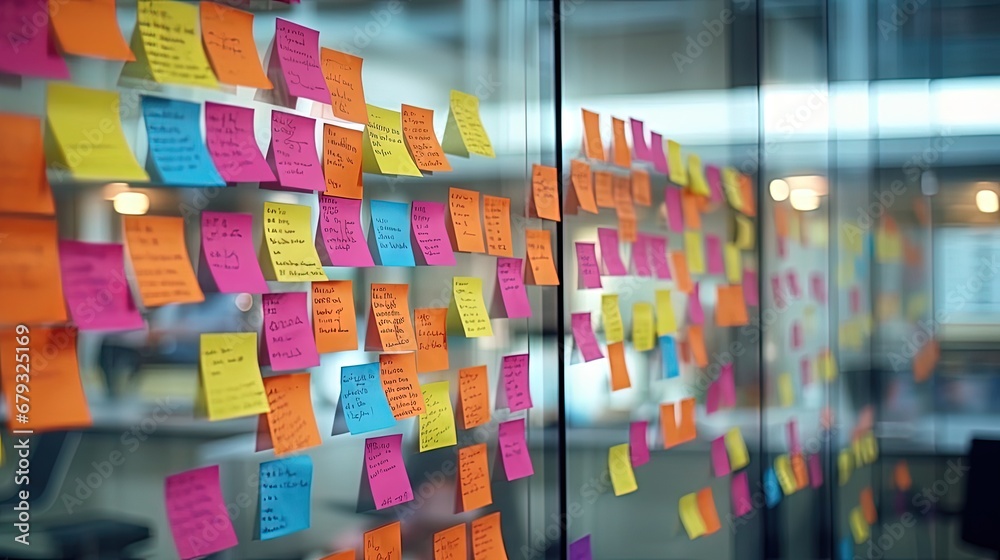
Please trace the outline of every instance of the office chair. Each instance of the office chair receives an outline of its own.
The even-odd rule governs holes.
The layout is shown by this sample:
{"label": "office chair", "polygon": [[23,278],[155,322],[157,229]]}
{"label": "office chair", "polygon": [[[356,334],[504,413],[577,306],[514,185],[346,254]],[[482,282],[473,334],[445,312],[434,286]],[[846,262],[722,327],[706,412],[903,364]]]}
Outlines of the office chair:
{"label": "office chair", "polygon": [[968,458],[969,472],[966,487],[964,508],[961,514],[961,537],[964,542],[996,552],[1000,559],[1000,492],[1000,478],[996,477],[1000,469],[1000,440],[981,439],[975,438],[972,443]]}

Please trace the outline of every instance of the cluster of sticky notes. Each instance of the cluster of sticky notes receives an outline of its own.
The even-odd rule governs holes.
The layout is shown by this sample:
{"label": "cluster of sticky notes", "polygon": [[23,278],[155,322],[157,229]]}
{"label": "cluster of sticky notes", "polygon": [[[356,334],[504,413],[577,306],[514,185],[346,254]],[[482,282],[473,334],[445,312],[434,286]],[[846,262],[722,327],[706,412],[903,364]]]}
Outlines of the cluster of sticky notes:
{"label": "cluster of sticky notes", "polygon": [[716,533],[721,527],[711,487],[707,487],[695,493],[687,494],[680,498],[678,506],[681,522],[690,540]]}

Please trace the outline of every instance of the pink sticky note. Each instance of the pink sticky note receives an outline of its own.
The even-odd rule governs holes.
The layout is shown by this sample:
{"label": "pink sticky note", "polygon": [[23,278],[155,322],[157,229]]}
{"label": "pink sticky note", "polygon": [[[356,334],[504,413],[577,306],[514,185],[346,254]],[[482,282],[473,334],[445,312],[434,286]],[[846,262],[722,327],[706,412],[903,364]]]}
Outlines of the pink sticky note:
{"label": "pink sticky note", "polygon": [[715,235],[705,235],[705,246],[707,262],[707,272],[710,274],[725,274],[725,270],[723,258],[722,244],[720,238]]}
{"label": "pink sticky note", "polygon": [[861,306],[861,292],[859,286],[855,286],[851,288],[849,294],[850,306],[850,310],[852,314],[860,312]]}
{"label": "pink sticky note", "polygon": [[721,181],[721,173],[719,168],[713,165],[705,165],[705,176],[710,188],[710,201],[713,203],[720,203],[724,201],[724,196]]}
{"label": "pink sticky note", "polygon": [[787,255],[787,238],[779,236],[776,241],[777,253],[779,258],[785,258]]}
{"label": "pink sticky note", "polygon": [[331,104],[331,96],[321,69],[319,50],[319,32],[277,17],[275,35],[268,73],[277,90],[285,90],[289,96],[296,98],[300,97],[326,104]]}
{"label": "pink sticky note", "polygon": [[270,365],[274,371],[286,371],[318,366],[320,362],[315,342],[308,306],[308,294],[304,292],[262,294],[263,322],[259,356],[261,365]]}
{"label": "pink sticky note", "polygon": [[375,266],[361,226],[361,212],[362,200],[335,197],[319,194],[320,219],[316,234],[316,245],[321,262],[325,266],[368,267]]}
{"label": "pink sticky note", "polygon": [[823,473],[821,459],[818,454],[809,455],[808,464],[809,462],[810,482],[813,489],[818,488],[822,486],[823,482]]}
{"label": "pink sticky note", "polygon": [[798,298],[802,296],[800,286],[798,280],[798,276],[797,272],[793,270],[789,270],[786,274],[787,281],[788,287],[790,294],[793,298]]}
{"label": "pink sticky note", "polygon": [[403,458],[402,443],[402,434],[394,434],[385,436],[365,439],[365,462],[367,476],[377,511],[411,501],[413,497],[412,487],[406,469]]}
{"label": "pink sticky note", "polygon": [[506,476],[509,481],[532,476],[534,472],[530,454],[526,441],[525,430],[526,426],[525,419],[522,418],[500,423],[498,430],[498,445],[501,455]]}
{"label": "pink sticky note", "polygon": [[751,511],[752,505],[750,497],[747,475],[747,470],[743,470],[733,475],[731,483],[731,493],[733,504],[733,511],[737,516],[741,516],[745,515]]}
{"label": "pink sticky note", "polygon": [[0,0],[0,33],[3,38],[0,42],[0,72],[50,79],[68,79],[70,75],[65,61],[55,47],[54,37],[50,35],[49,11],[46,2],[29,2],[21,0]]}
{"label": "pink sticky note", "polygon": [[575,343],[580,350],[584,361],[588,362],[599,359],[604,358],[596,339],[593,330],[590,311],[581,313],[575,313],[571,315],[572,329]]}
{"label": "pink sticky note", "polygon": [[277,181],[261,183],[260,188],[306,192],[323,192],[326,187],[321,164],[319,160],[315,140],[315,120],[308,117],[272,110],[271,127],[272,135],[267,157],[268,162],[277,177]]}
{"label": "pink sticky note", "polygon": [[144,322],[134,303],[125,274],[122,244],[87,243],[62,239],[59,243],[60,264],[64,296],[71,319],[81,331],[106,331],[140,329],[144,327]]}
{"label": "pink sticky note", "polygon": [[644,125],[643,121],[630,118],[633,145],[634,159],[644,161],[650,161],[651,159],[645,138]]}
{"label": "pink sticky note", "polygon": [[812,296],[819,304],[826,304],[827,300],[827,293],[824,279],[822,274],[818,272],[811,273],[810,281]]}
{"label": "pink sticky note", "polygon": [[735,383],[732,363],[725,363],[720,366],[720,373],[715,383],[719,388],[720,406],[731,407],[736,407],[736,396]]}
{"label": "pink sticky note", "polygon": [[796,454],[801,452],[798,435],[797,425],[795,419],[790,419],[787,425],[787,429],[789,450],[790,454]]}
{"label": "pink sticky note", "polygon": [[784,307],[785,303],[784,293],[782,292],[780,275],[771,275],[770,282],[774,302],[777,307]]}
{"label": "pink sticky note", "polygon": [[509,407],[511,413],[532,408],[533,404],[530,391],[529,370],[529,354],[524,354],[504,356],[502,360],[500,386],[501,393],[497,399],[497,408]]}
{"label": "pink sticky note", "polygon": [[745,269],[743,275],[743,279],[742,286],[746,305],[755,307],[759,306],[758,289],[758,280],[756,271]]}
{"label": "pink sticky note", "polygon": [[251,182],[275,182],[276,178],[260,150],[255,138],[254,129],[254,109],[247,107],[240,107],[211,102],[205,102],[205,123],[206,145],[213,162],[223,179],[228,183]]}
{"label": "pink sticky note", "polygon": [[173,538],[179,557],[183,560],[206,556],[236,546],[237,540],[220,487],[219,465],[213,465],[180,473],[166,477],[164,484],[165,503],[168,520]]}
{"label": "pink sticky note", "polygon": [[630,457],[633,467],[642,465],[648,463],[650,458],[650,453],[647,438],[648,421],[635,421],[630,423],[629,436],[629,445]]}
{"label": "pink sticky note", "polygon": [[715,381],[710,383],[706,391],[706,414],[712,414],[718,410],[721,397],[720,396],[720,385],[718,381]]}
{"label": "pink sticky note", "polygon": [[667,238],[665,237],[650,235],[648,238],[648,251],[656,278],[661,279],[670,279],[672,278],[667,258]]}
{"label": "pink sticky note", "polygon": [[800,361],[800,372],[803,386],[807,385],[811,383],[810,362],[809,358],[803,357]]}
{"label": "pink sticky note", "polygon": [[730,462],[725,444],[724,437],[718,437],[712,441],[711,448],[711,454],[714,473],[715,477],[721,477],[730,474]]}
{"label": "pink sticky note", "polygon": [[652,271],[650,263],[649,246],[649,236],[641,233],[637,235],[636,241],[632,245],[632,251],[631,258],[633,267],[637,275],[641,277],[652,277]]}
{"label": "pink sticky note", "polygon": [[592,243],[587,243],[575,242],[577,258],[578,270],[578,288],[587,289],[601,288],[602,284],[600,276],[600,268],[596,253],[596,246]]}
{"label": "pink sticky note", "polygon": [[667,213],[667,219],[670,230],[677,233],[683,232],[684,227],[683,214],[680,189],[671,187],[665,187],[665,202]]}
{"label": "pink sticky note", "polygon": [[651,138],[649,152],[656,171],[663,174],[669,174],[669,168],[662,142],[662,135],[655,132],[651,132]]}
{"label": "pink sticky note", "polygon": [[688,297],[688,305],[687,309],[688,313],[688,319],[691,324],[700,325],[704,324],[704,315],[700,299],[700,283],[695,282],[691,292]]}
{"label": "pink sticky note", "polygon": [[214,212],[204,211],[201,216],[201,248],[199,272],[206,268],[219,293],[267,293],[268,287],[259,265],[253,243],[253,223],[251,214]]}
{"label": "pink sticky note", "polygon": [[443,203],[420,201],[413,201],[411,209],[412,232],[424,263],[434,266],[456,266],[456,260],[447,231],[445,206]]}
{"label": "pink sticky note", "polygon": [[802,344],[802,331],[800,322],[794,321],[791,326],[790,339],[791,349],[796,350],[800,348]]}
{"label": "pink sticky note", "polygon": [[601,260],[605,274],[612,276],[625,276],[627,271],[619,251],[619,238],[617,230],[609,228],[598,228],[598,239],[601,251]]}
{"label": "pink sticky note", "polygon": [[523,258],[513,258],[497,257],[497,275],[498,285],[506,313],[508,319],[525,318],[533,316],[523,279]]}

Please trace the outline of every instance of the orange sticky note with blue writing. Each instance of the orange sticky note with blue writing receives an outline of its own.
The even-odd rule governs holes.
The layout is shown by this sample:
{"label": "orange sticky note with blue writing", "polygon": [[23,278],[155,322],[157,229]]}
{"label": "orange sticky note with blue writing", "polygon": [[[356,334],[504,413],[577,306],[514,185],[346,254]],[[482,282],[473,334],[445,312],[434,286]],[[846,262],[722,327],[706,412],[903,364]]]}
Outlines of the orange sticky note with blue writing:
{"label": "orange sticky note with blue writing", "polygon": [[0,260],[4,266],[4,272],[0,276],[0,324],[13,325],[23,323],[51,323],[65,322],[67,318],[64,302],[57,239],[57,223],[51,219],[29,219],[4,217],[0,222]]}
{"label": "orange sticky note with blue writing", "polygon": [[529,201],[529,216],[560,222],[561,220],[559,197],[559,183],[557,169],[553,167],[534,164],[532,168],[532,196]]}
{"label": "orange sticky note with blue writing", "polygon": [[626,362],[624,348],[624,342],[620,341],[614,343],[608,344],[607,348],[611,372],[611,387],[612,391],[630,388],[631,384]]}
{"label": "orange sticky note with blue writing", "polygon": [[382,560],[391,558],[396,559],[402,558],[401,533],[401,525],[398,521],[380,527],[371,531],[364,533],[364,560]]}
{"label": "orange sticky note with blue writing", "polygon": [[670,254],[672,266],[673,278],[677,285],[677,288],[682,292],[690,294],[693,289],[693,283],[689,273],[687,261],[685,254],[681,251],[672,251]]}

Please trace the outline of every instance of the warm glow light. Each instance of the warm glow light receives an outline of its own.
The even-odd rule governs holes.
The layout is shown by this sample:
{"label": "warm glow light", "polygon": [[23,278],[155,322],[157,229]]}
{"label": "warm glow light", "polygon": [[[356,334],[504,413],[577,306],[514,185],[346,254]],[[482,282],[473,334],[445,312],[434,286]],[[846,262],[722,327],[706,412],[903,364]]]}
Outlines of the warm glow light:
{"label": "warm glow light", "polygon": [[807,189],[797,189],[791,191],[790,198],[791,206],[798,211],[811,211],[817,209],[819,206],[819,197],[814,191]]}
{"label": "warm glow light", "polygon": [[790,188],[787,182],[782,179],[775,179],[770,182],[769,188],[770,194],[773,200],[779,202],[786,200],[789,196]]}
{"label": "warm glow light", "polygon": [[978,191],[975,198],[977,208],[984,213],[996,213],[1000,208],[1000,201],[996,192],[990,189],[984,189]]}
{"label": "warm glow light", "polygon": [[143,215],[149,210],[149,199],[146,194],[137,192],[120,192],[113,198],[113,205],[116,212],[127,215]]}
{"label": "warm glow light", "polygon": [[102,190],[102,195],[105,200],[113,200],[119,194],[128,190],[130,186],[126,183],[120,182],[106,183]]}

